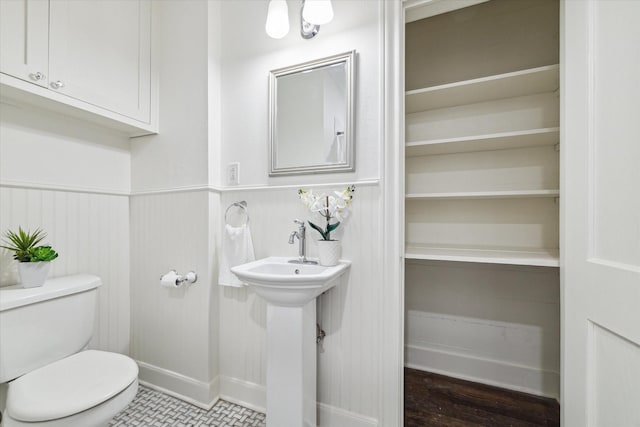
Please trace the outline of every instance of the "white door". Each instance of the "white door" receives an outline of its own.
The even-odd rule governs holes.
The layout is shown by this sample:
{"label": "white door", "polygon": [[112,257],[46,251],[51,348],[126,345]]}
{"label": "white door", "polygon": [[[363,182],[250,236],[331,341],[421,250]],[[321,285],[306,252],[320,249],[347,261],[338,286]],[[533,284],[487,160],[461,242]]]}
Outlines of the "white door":
{"label": "white door", "polygon": [[72,97],[144,122],[149,122],[150,66],[150,29],[151,21],[150,2],[146,0],[97,0],[87,1],[65,0],[50,0],[50,44],[49,81],[51,89]]}
{"label": "white door", "polygon": [[562,4],[563,39],[562,44],[562,174],[562,287],[563,291],[562,336],[562,418],[564,427],[640,427],[640,0],[564,0]]}
{"label": "white door", "polygon": [[48,1],[34,0],[0,0],[0,71],[20,79],[24,80],[43,86],[47,86],[48,62],[48,37],[49,5]]}

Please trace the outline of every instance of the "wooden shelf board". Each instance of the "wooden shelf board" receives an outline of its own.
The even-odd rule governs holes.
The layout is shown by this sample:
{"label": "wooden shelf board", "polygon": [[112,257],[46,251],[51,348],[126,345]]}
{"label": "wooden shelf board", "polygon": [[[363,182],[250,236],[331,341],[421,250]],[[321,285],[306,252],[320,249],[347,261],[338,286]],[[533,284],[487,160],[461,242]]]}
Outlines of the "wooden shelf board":
{"label": "wooden shelf board", "polygon": [[542,128],[519,131],[505,132],[481,135],[476,135],[453,138],[408,142],[406,143],[405,152],[406,156],[411,157],[439,154],[445,154],[465,152],[484,151],[531,147],[542,146],[552,146],[559,143],[559,127],[553,127],[551,128]]}
{"label": "wooden shelf board", "polygon": [[482,3],[489,1],[487,0],[459,0],[451,2],[444,1],[420,0],[404,0],[403,5],[406,12],[405,19],[405,24],[430,17]]}
{"label": "wooden shelf board", "polygon": [[555,197],[559,197],[559,190],[554,189],[552,190],[523,190],[501,191],[458,192],[428,193],[407,193],[405,196],[406,200],[441,200],[464,199],[495,199],[518,198],[534,198]]}
{"label": "wooden shelf board", "polygon": [[431,247],[423,245],[413,245],[409,244],[405,249],[405,259],[418,260],[430,260],[498,264],[555,267],[559,267],[559,253],[558,249],[549,249],[545,248],[535,249],[493,248],[473,248],[451,247]]}
{"label": "wooden shelf board", "polygon": [[405,110],[407,114],[434,109],[443,108],[513,97],[531,95],[546,92],[553,92],[559,88],[559,66],[556,64],[497,75],[409,91],[405,92]]}

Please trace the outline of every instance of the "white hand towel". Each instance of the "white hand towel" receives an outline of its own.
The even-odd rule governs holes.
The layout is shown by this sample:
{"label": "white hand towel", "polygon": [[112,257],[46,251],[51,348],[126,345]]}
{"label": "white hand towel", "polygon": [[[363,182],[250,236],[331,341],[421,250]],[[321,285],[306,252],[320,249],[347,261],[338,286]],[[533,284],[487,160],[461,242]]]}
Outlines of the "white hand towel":
{"label": "white hand towel", "polygon": [[219,276],[219,284],[225,286],[241,287],[245,285],[229,270],[233,267],[255,260],[254,250],[249,225],[245,224],[239,227],[234,227],[227,224],[224,230],[220,255]]}

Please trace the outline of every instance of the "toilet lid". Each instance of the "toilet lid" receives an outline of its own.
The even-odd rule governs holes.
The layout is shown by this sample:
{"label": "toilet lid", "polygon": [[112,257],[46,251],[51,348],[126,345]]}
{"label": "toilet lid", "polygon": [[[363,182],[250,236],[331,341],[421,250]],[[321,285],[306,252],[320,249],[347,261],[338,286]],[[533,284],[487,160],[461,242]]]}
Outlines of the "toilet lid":
{"label": "toilet lid", "polygon": [[121,354],[92,350],[88,350],[73,355],[31,372],[9,383],[9,387],[6,407],[7,413],[13,419],[29,422],[52,420],[73,415],[105,402],[125,389],[138,377],[138,365],[130,358]]}

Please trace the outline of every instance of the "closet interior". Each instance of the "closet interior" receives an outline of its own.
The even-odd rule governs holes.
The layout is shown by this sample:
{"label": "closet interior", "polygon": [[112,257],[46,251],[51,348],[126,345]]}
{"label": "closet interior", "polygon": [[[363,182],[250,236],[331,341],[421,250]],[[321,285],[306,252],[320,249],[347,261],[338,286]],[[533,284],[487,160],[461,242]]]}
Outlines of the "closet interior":
{"label": "closet interior", "polygon": [[491,0],[443,13],[434,9],[440,2],[430,2],[407,9],[405,33],[405,366],[417,369],[558,399],[560,388],[559,188],[559,0]]}

